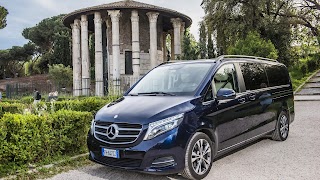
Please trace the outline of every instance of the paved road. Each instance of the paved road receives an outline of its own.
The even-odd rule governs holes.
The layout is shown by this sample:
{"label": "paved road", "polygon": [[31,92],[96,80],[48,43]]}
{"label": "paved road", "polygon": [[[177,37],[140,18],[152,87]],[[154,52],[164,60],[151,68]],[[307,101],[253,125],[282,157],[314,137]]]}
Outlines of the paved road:
{"label": "paved road", "polygon": [[[286,142],[276,142],[266,139],[255,143],[247,147],[225,157],[215,161],[210,173],[206,179],[211,180],[254,179],[264,180],[265,179],[278,179],[276,180],[299,179],[320,179],[320,101],[300,101],[296,103],[296,117],[295,121],[290,127],[290,135]],[[131,179],[140,180],[150,180],[184,179],[179,175],[171,176],[156,176],[124,171],[110,168],[98,165],[92,165],[57,175],[50,179],[55,180],[61,180],[65,179],[69,180],[100,180],[104,179],[115,180],[126,180]]]}

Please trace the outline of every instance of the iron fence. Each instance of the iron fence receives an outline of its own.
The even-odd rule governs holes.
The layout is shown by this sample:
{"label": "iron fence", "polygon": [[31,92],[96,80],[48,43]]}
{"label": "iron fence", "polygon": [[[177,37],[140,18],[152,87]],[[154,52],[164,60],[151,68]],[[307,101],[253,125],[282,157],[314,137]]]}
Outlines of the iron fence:
{"label": "iron fence", "polygon": [[[57,91],[60,94],[73,96],[73,87],[66,87],[62,85],[56,85],[49,83],[44,82],[38,83],[23,83],[7,84],[6,87],[6,97],[9,98],[19,98],[25,96],[32,96],[34,91],[34,89],[36,89],[41,93],[42,97],[46,97],[51,92]],[[121,95],[131,88],[140,78],[141,77],[124,76],[119,77],[121,78],[115,79],[111,79],[105,83],[104,84],[104,94],[107,95]],[[94,96],[95,94],[95,81],[91,81],[90,86],[90,96]]]}

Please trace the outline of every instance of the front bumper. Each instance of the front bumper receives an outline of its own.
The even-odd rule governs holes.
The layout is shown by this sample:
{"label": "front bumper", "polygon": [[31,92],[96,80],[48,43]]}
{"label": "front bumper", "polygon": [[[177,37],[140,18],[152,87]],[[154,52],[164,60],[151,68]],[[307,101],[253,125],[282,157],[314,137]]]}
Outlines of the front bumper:
{"label": "front bumper", "polygon": [[[187,143],[190,136],[187,132],[183,132],[178,128],[176,128],[148,141],[143,141],[143,136],[145,132],[138,138],[137,142],[132,145],[132,147],[125,147],[121,146],[109,145],[103,142],[97,140],[94,136],[89,133],[88,136],[88,147],[90,152],[89,155],[89,159],[100,164],[112,167],[122,168],[122,169],[138,171],[151,174],[174,174],[180,172],[184,169],[185,152],[185,148]],[[106,157],[103,157],[101,150],[103,148],[114,149],[119,150],[120,157],[119,159]],[[170,157],[174,159],[174,162],[167,166],[154,166],[154,162],[160,158],[165,158]]]}

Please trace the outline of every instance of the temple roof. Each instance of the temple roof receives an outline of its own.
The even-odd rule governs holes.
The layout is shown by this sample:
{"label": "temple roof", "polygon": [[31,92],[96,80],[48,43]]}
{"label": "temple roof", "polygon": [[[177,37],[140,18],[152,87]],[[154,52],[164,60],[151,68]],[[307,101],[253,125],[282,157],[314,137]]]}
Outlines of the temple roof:
{"label": "temple roof", "polygon": [[125,1],[120,1],[96,6],[80,9],[68,14],[64,17],[63,21],[66,26],[70,27],[70,24],[72,24],[74,19],[80,17],[80,15],[93,13],[96,11],[111,10],[132,9],[152,11],[158,12],[163,15],[167,16],[171,18],[180,18],[186,23],[186,27],[190,27],[192,23],[192,19],[186,15],[183,14],[177,11],[166,8],[153,5],[139,2],[130,0],[123,0]]}

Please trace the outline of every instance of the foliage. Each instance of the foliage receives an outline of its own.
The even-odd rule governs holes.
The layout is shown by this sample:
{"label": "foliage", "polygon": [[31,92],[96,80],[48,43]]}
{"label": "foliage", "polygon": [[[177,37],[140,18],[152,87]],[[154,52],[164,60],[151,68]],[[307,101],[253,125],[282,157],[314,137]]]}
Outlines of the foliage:
{"label": "foliage", "polygon": [[199,33],[200,37],[199,42],[199,50],[200,58],[202,59],[206,59],[207,57],[207,34],[206,27],[204,22],[201,22],[200,25]]}
{"label": "foliage", "polygon": [[14,102],[0,102],[0,118],[6,113],[22,113],[25,107],[25,105],[20,103]]}
{"label": "foliage", "polygon": [[227,49],[228,54],[242,55],[246,55],[263,57],[267,58],[276,59],[278,58],[278,53],[276,49],[270,40],[267,41],[261,38],[259,34],[255,32],[250,32],[245,39],[237,41],[235,45],[228,48],[228,51]]}
{"label": "foliage", "polygon": [[14,46],[10,49],[4,50],[0,50],[0,64],[1,68],[0,70],[0,74],[7,77],[16,77],[18,72],[20,74],[24,67],[24,63],[32,58],[32,54],[33,55],[35,51],[35,47],[33,43],[28,43],[21,47],[19,46]]}
{"label": "foliage", "polygon": [[208,42],[207,46],[208,54],[208,58],[211,59],[217,56],[215,56],[215,51],[213,43],[212,34],[209,30],[208,37]]}
{"label": "foliage", "polygon": [[287,64],[291,58],[290,44],[292,39],[291,34],[291,26],[290,19],[283,16],[279,16],[279,12],[284,12],[288,13],[292,11],[293,2],[289,0],[263,0],[259,1],[251,0],[242,1],[238,0],[203,0],[202,7],[204,8],[206,16],[205,15],[206,26],[212,28],[215,32],[215,38],[217,45],[217,49],[218,55],[226,54],[228,47],[233,46],[235,42],[246,37],[249,32],[254,31],[258,32],[261,36],[263,38],[272,42],[279,52],[279,60]]}
{"label": "foliage", "polygon": [[53,66],[49,65],[49,79],[50,79],[57,85],[67,87],[72,86],[73,80],[73,73],[72,69],[68,66],[69,67],[66,67],[62,64],[54,64]]}
{"label": "foliage", "polygon": [[110,99],[106,99],[94,97],[90,97],[88,98],[72,100],[68,100],[58,101],[51,103],[47,103],[47,106],[50,107],[51,110],[56,111],[64,109],[66,110],[83,111],[90,112],[94,114],[95,113],[103,107],[109,103],[117,98],[117,97],[112,98]]}
{"label": "foliage", "polygon": [[24,29],[22,35],[27,39],[31,41],[39,48],[39,52],[41,56],[41,61],[39,64],[39,68],[46,72],[49,70],[47,65],[60,64],[64,64],[65,66],[72,65],[71,58],[71,30],[63,25],[62,19],[65,15],[56,16],[42,20],[40,23],[33,27]]}
{"label": "foliage", "polygon": [[0,29],[1,29],[5,28],[7,24],[6,23],[6,17],[8,14],[8,13],[7,9],[1,6],[0,7]]}
{"label": "foliage", "polygon": [[183,55],[182,59],[187,60],[193,60],[198,59],[199,50],[198,49],[198,45],[194,37],[190,32],[190,29],[187,29],[184,35],[183,42]]}
{"label": "foliage", "polygon": [[46,158],[64,154],[80,153],[84,151],[86,147],[86,135],[90,126],[90,123],[93,117],[89,112],[79,112],[63,110],[44,116],[13,114],[5,114],[3,118],[0,119],[0,146],[2,147],[0,150],[0,175],[5,174],[7,169],[6,166],[22,166],[26,164],[38,162]]}

